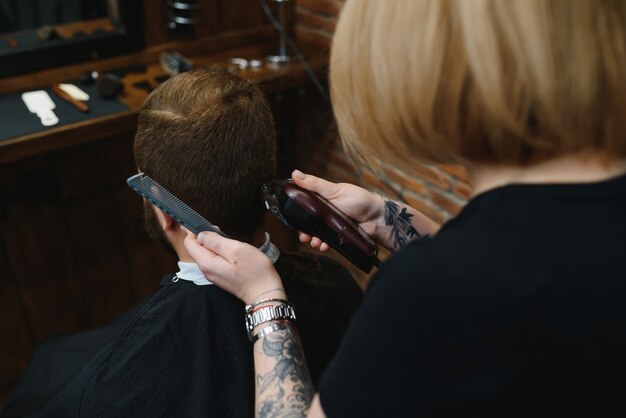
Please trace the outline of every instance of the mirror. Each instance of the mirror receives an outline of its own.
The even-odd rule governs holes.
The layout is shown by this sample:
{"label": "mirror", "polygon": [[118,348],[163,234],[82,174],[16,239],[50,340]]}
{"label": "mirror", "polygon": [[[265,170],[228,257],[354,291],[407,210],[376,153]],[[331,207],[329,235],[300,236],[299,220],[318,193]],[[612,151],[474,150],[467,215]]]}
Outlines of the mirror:
{"label": "mirror", "polygon": [[0,0],[0,76],[4,76],[28,72],[63,65],[119,55],[143,48],[143,34],[141,0]]}

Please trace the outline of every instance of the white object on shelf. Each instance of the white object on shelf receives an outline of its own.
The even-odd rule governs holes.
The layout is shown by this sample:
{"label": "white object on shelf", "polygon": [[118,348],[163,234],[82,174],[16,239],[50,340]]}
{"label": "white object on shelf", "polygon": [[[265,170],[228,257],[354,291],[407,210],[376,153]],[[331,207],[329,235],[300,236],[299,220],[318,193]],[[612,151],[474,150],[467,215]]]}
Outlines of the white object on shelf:
{"label": "white object on shelf", "polygon": [[67,83],[60,83],[59,88],[61,89],[73,98],[73,99],[81,101],[88,101],[90,97],[87,93],[75,85]]}
{"label": "white object on shelf", "polygon": [[56,125],[59,121],[53,110],[57,107],[47,92],[43,90],[37,90],[39,91],[34,91],[23,93],[21,97],[30,112],[36,114],[41,120],[42,126],[51,126]]}

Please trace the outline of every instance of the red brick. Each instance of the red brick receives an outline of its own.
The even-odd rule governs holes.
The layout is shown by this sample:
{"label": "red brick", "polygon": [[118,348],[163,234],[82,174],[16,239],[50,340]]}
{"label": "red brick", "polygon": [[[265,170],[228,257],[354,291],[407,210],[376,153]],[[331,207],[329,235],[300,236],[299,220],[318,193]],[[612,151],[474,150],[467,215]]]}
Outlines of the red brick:
{"label": "red brick", "polygon": [[326,174],[325,178],[330,181],[334,182],[339,183],[345,182],[354,184],[358,183],[358,179],[354,173],[347,172],[335,166],[329,166],[326,170]]}
{"label": "red brick", "polygon": [[452,197],[439,192],[435,190],[430,190],[430,198],[433,203],[442,208],[448,212],[454,215],[458,214],[462,208],[463,205],[456,201]]}
{"label": "red brick", "polygon": [[455,185],[454,191],[455,195],[465,200],[467,200],[471,197],[472,189],[467,183],[460,181]]}
{"label": "red brick", "polygon": [[347,171],[355,174],[356,177],[357,173],[357,170],[353,163],[346,157],[342,150],[333,150],[329,155],[329,162],[335,165],[339,166],[343,169]]}
{"label": "red brick", "polygon": [[464,181],[467,182],[469,177],[466,168],[462,166],[458,165],[448,165],[440,164],[436,166],[443,171]]}
{"label": "red brick", "polygon": [[408,193],[404,193],[403,197],[406,203],[410,206],[421,212],[432,220],[439,224],[443,224],[447,220],[448,216],[425,201],[424,198],[418,197]]}
{"label": "red brick", "polygon": [[322,16],[318,14],[312,13],[306,9],[298,8],[296,12],[296,24],[318,29],[327,29],[327,23],[330,19]]}
{"label": "red brick", "polygon": [[445,174],[440,172],[436,169],[431,166],[419,164],[416,164],[413,168],[417,175],[421,177],[425,180],[431,183],[440,187],[445,190],[449,190],[451,187],[451,181],[449,176]]}
{"label": "red brick", "polygon": [[331,16],[335,16],[339,14],[340,11],[343,4],[342,2],[335,0],[297,0],[296,2],[297,6],[301,6],[316,12]]}
{"label": "red brick", "polygon": [[324,27],[327,31],[334,34],[336,30],[337,20],[333,18],[329,19],[328,19]]}
{"label": "red brick", "polygon": [[308,28],[300,26],[296,26],[296,39],[303,41],[307,41],[315,44],[322,45],[326,47],[330,47],[332,37],[329,33],[321,31],[308,29]]}
{"label": "red brick", "polygon": [[361,174],[361,178],[360,185],[365,188],[369,190],[372,188],[378,189],[383,195],[393,199],[397,198],[399,191],[395,190],[380,180],[379,177],[367,169],[363,169]]}
{"label": "red brick", "polygon": [[392,181],[400,185],[404,188],[409,190],[417,194],[426,195],[426,189],[424,185],[416,180],[411,178],[403,172],[398,171],[394,169],[387,168],[384,172],[385,176]]}

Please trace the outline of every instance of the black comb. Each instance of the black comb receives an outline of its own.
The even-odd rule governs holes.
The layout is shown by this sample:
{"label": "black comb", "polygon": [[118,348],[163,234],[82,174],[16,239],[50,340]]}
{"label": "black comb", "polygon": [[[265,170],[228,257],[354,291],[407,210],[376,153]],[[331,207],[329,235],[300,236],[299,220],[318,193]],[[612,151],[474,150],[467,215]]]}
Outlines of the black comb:
{"label": "black comb", "polygon": [[227,238],[229,237],[182,201],[150,177],[141,172],[127,179],[127,183],[132,189],[162,210],[176,221],[192,232],[196,235],[203,231],[210,231],[215,232]]}

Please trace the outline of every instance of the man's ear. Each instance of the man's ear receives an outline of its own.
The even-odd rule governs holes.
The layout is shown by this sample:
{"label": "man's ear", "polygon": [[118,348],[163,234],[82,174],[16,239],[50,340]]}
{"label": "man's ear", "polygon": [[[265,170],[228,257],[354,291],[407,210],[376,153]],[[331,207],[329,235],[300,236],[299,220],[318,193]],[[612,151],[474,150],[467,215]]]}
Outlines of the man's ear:
{"label": "man's ear", "polygon": [[168,215],[167,214],[157,207],[153,205],[151,205],[153,209],[159,224],[164,231],[168,231],[172,229],[176,222]]}

